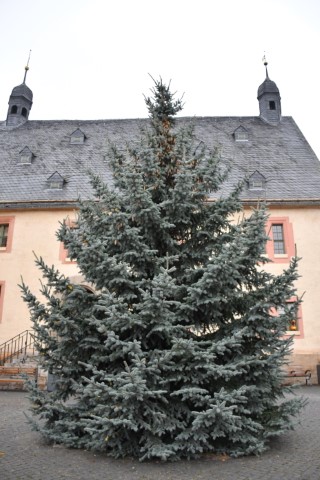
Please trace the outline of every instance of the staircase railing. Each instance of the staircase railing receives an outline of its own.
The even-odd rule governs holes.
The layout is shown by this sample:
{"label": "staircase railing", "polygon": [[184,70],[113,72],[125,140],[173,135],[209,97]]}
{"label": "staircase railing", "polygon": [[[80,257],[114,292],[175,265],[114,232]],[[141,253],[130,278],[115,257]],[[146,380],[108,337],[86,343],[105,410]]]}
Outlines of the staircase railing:
{"label": "staircase railing", "polygon": [[11,362],[15,359],[21,358],[22,357],[26,358],[27,355],[34,355],[36,350],[35,345],[35,339],[34,332],[30,330],[26,330],[7,341],[0,345],[0,365],[3,365],[7,362]]}

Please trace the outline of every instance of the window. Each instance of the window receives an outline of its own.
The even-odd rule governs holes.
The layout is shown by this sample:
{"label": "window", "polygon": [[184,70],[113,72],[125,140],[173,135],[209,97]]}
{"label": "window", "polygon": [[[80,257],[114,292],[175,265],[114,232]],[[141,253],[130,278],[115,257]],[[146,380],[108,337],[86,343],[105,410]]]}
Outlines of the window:
{"label": "window", "polygon": [[[72,264],[70,263],[74,264],[77,262],[76,261],[70,258],[68,252],[63,243],[64,242],[61,242],[60,247],[59,259],[60,259],[62,263],[67,264],[65,263]],[[72,229],[76,229],[77,227],[76,221],[68,219],[64,221],[68,227]]]}
{"label": "window", "polygon": [[57,189],[61,190],[63,188],[65,181],[63,177],[57,172],[54,173],[54,174],[50,176],[47,180],[47,188],[52,189]]}
{"label": "window", "polygon": [[0,322],[1,324],[2,316],[3,304],[4,300],[4,296],[5,282],[0,280]]}
{"label": "window", "polygon": [[[291,320],[287,328],[287,335],[296,335],[303,339],[304,333],[303,328],[302,307],[300,303],[297,308],[297,311],[294,319]],[[286,313],[290,312],[290,310],[295,308],[295,302],[297,301],[297,297],[293,297],[288,299],[283,307],[278,307],[276,311],[272,312],[277,316],[282,315]]]}
{"label": "window", "polygon": [[71,144],[83,144],[85,139],[85,135],[79,128],[76,130],[71,134],[70,141]]}
{"label": "window", "polygon": [[8,236],[9,224],[6,224],[4,223],[0,225],[0,248],[6,248]]}
{"label": "window", "polygon": [[250,182],[250,189],[255,190],[257,189],[260,190],[263,188],[263,184],[262,180],[252,180],[252,182]]}
{"label": "window", "polygon": [[289,263],[291,259],[295,254],[295,247],[293,235],[293,229],[288,217],[270,217],[267,222],[266,228],[266,232],[269,238],[266,244],[266,254],[273,262],[278,263]]}
{"label": "window", "polygon": [[272,110],[276,110],[276,106],[275,101],[269,101],[269,109]]}
{"label": "window", "polygon": [[285,254],[285,248],[284,237],[283,224],[273,224],[272,227],[272,233],[274,248],[274,253],[277,254]]}
{"label": "window", "polygon": [[248,132],[244,127],[240,125],[234,132],[234,135],[236,142],[247,142],[248,140]]}
{"label": "window", "polygon": [[[299,327],[300,323],[299,318],[299,312],[297,312],[297,314],[295,318],[291,320],[287,330],[293,332],[299,331]],[[287,302],[287,308],[290,310],[294,308],[294,300],[291,300]]]}
{"label": "window", "polygon": [[15,105],[14,104],[11,108],[11,112],[9,113],[13,114],[17,114],[17,106]]}
{"label": "window", "polygon": [[242,132],[238,132],[236,137],[236,141],[246,141],[248,140],[248,136],[246,131],[245,133],[244,131]]}
{"label": "window", "polygon": [[30,149],[27,146],[19,153],[20,157],[20,164],[31,164],[33,156],[33,154]]}
{"label": "window", "polygon": [[0,217],[0,253],[4,252],[8,253],[11,252],[12,242],[13,231],[14,217],[10,217],[2,216],[4,217]]}
{"label": "window", "polygon": [[50,181],[49,186],[50,189],[62,189],[62,182],[58,181]]}
{"label": "window", "polygon": [[249,178],[248,181],[249,190],[263,190],[265,189],[266,179],[261,173],[256,170]]}
{"label": "window", "polygon": [[24,107],[23,106],[21,113],[23,117],[27,117],[27,109]]}

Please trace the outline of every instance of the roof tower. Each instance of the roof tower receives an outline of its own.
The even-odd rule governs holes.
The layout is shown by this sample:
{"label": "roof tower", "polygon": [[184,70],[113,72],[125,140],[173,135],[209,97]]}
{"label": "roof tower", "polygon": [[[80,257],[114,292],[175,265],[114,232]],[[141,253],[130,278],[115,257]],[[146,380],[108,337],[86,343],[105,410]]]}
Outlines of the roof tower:
{"label": "roof tower", "polygon": [[29,115],[32,105],[33,98],[33,94],[30,88],[26,84],[26,79],[27,73],[29,69],[30,51],[28,61],[25,67],[25,72],[24,76],[23,83],[13,88],[9,100],[9,106],[7,115],[6,126],[15,126],[24,123],[28,120]]}
{"label": "roof tower", "polygon": [[281,120],[281,99],[279,90],[275,82],[270,80],[267,67],[268,63],[266,60],[265,55],[263,60],[266,72],[266,78],[263,83],[259,86],[258,91],[258,96],[257,96],[259,103],[260,116],[263,120],[272,125],[278,125]]}

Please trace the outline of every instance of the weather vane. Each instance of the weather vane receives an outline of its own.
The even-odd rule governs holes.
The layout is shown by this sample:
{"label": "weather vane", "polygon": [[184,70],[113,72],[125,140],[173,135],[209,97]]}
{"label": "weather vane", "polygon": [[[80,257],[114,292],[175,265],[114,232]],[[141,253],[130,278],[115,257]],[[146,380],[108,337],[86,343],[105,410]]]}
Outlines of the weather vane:
{"label": "weather vane", "polygon": [[268,70],[267,68],[268,64],[268,60],[267,62],[265,51],[262,59],[262,60],[266,70],[266,76],[268,79]]}
{"label": "weather vane", "polygon": [[26,76],[29,69],[29,63],[31,54],[31,50],[30,49],[29,54],[27,64],[25,67],[24,81],[22,82],[25,83],[26,81]]}

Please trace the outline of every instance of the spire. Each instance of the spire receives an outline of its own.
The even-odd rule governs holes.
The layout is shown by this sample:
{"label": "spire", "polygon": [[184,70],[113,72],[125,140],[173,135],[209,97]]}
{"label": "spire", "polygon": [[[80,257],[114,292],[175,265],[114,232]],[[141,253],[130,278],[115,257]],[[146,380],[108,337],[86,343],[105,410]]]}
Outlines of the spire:
{"label": "spire", "polygon": [[26,79],[27,73],[29,69],[29,63],[31,54],[31,50],[30,49],[29,54],[27,64],[25,67],[25,71],[23,83],[24,84],[26,83]]}

